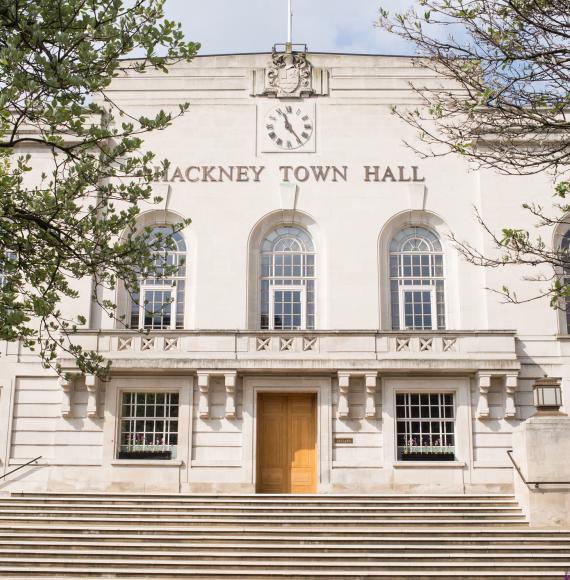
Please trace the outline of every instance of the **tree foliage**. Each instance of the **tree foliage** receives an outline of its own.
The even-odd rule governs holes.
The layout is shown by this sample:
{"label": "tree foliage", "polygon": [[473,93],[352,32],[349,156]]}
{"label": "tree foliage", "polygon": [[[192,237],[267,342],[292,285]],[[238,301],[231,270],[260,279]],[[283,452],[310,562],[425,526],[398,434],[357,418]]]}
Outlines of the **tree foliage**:
{"label": "tree foliage", "polygon": [[[570,206],[566,199],[570,191],[568,176],[570,165],[570,0],[420,0],[417,6],[394,16],[381,7],[378,25],[414,44],[418,51],[417,65],[433,70],[444,81],[435,87],[415,84],[414,89],[424,105],[414,110],[396,110],[397,114],[419,132],[422,146],[413,146],[420,155],[436,156],[459,153],[480,167],[488,167],[506,174],[522,175],[549,172],[553,180],[553,203],[549,208],[526,202],[523,207],[532,213],[538,225],[564,230],[570,227]],[[545,242],[540,234],[533,234],[512,224],[497,235],[476,215],[499,251],[495,256],[487,256],[464,241],[455,239],[460,252],[472,263],[489,267],[519,264],[545,267],[550,273],[539,277],[550,281],[548,289],[531,299],[549,295],[553,306],[559,306],[561,297],[570,296],[570,287],[559,277],[561,273],[570,271],[570,257],[567,250]],[[507,287],[501,291],[509,301],[521,301]]]}
{"label": "tree foliage", "polygon": [[[0,340],[18,341],[40,353],[45,364],[57,368],[57,357],[62,348],[72,354],[82,372],[103,373],[106,364],[97,353],[85,351],[72,340],[75,329],[86,321],[82,315],[76,321],[63,315],[61,300],[78,298],[73,281],[91,278],[93,299],[111,316],[115,316],[116,304],[100,300],[102,288],[114,289],[119,281],[124,281],[127,290],[136,291],[140,274],[166,276],[170,273],[156,262],[155,251],[171,244],[170,235],[164,239],[136,229],[136,218],[144,204],[157,202],[152,193],[154,154],[142,148],[145,133],[164,129],[188,109],[183,103],[175,114],[160,111],[152,117],[131,117],[105,93],[112,80],[120,74],[166,71],[174,63],[192,59],[200,45],[185,41],[179,25],[164,18],[164,0],[0,0]],[[39,176],[34,170],[41,162],[47,168]],[[141,58],[123,60],[134,53]],[[172,226],[175,232],[186,224]]]}

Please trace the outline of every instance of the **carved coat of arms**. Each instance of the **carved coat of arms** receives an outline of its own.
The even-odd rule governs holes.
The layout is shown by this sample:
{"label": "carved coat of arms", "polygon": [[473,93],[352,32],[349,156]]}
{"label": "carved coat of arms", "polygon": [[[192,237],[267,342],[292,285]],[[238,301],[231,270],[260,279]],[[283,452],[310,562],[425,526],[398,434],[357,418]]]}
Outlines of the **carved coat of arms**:
{"label": "carved coat of arms", "polygon": [[270,65],[266,70],[265,79],[265,93],[273,95],[277,97],[301,97],[312,93],[312,66],[308,61],[305,53],[298,53],[290,52],[280,53],[274,52],[272,56],[272,61]]}

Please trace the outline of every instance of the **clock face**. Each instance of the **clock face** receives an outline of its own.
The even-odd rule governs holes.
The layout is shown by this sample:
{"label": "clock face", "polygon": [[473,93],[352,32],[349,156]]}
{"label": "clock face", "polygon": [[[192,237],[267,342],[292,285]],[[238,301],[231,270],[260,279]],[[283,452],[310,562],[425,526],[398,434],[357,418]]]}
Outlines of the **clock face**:
{"label": "clock face", "polygon": [[311,116],[306,110],[301,107],[292,105],[286,105],[272,109],[268,114],[265,123],[265,129],[270,140],[279,148],[285,150],[294,150],[303,147],[310,139],[314,129],[314,125]]}

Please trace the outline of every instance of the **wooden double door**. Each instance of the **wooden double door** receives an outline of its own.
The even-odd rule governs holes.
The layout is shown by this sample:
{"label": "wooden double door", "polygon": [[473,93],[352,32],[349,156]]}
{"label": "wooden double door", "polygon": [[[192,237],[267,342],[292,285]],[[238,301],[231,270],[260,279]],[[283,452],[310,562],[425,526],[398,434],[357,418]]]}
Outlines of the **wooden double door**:
{"label": "wooden double door", "polygon": [[317,437],[316,394],[286,393],[259,393],[257,404],[257,493],[317,493]]}

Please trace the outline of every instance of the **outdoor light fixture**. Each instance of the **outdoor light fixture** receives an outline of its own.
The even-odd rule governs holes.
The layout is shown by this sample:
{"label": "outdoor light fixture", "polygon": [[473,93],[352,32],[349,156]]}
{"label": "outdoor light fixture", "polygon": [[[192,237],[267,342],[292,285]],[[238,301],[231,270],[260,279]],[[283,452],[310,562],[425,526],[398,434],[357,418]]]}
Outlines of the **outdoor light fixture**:
{"label": "outdoor light fixture", "polygon": [[558,414],[562,403],[562,394],[559,378],[554,378],[544,377],[546,378],[536,380],[533,386],[534,400],[534,404],[537,409],[537,413],[554,413]]}

